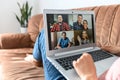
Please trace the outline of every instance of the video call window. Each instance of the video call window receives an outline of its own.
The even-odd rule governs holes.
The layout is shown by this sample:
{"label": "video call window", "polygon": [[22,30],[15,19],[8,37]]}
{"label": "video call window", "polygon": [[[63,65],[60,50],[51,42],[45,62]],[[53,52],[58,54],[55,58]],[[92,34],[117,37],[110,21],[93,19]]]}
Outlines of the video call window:
{"label": "video call window", "polygon": [[89,14],[47,14],[47,22],[48,32],[49,49],[52,50],[64,48],[75,47],[73,46],[78,46],[86,44],[92,43],[94,42],[93,29],[93,16]]}

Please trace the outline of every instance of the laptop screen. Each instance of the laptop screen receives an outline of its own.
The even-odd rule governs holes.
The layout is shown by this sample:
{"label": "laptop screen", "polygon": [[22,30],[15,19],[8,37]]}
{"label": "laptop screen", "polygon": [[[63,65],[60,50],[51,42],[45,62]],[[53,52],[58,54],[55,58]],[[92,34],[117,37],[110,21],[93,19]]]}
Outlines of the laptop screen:
{"label": "laptop screen", "polygon": [[56,50],[66,48],[72,47],[79,46],[87,44],[90,44],[95,42],[94,37],[94,32],[93,15],[91,14],[46,14],[48,31],[48,36],[49,50]]}

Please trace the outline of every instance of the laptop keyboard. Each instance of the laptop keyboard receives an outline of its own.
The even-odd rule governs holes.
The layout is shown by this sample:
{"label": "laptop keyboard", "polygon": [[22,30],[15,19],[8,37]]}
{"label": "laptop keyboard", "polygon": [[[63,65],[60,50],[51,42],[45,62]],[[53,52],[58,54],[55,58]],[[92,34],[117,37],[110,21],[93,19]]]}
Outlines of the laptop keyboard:
{"label": "laptop keyboard", "polygon": [[[78,59],[82,54],[77,54],[79,55],[74,55],[67,57],[56,59],[57,62],[66,70],[72,69],[73,68],[72,63],[73,61]],[[112,57],[112,55],[107,53],[108,52],[106,52],[102,50],[95,50],[97,51],[88,52],[92,57],[94,61],[94,62],[105,59],[111,57]]]}

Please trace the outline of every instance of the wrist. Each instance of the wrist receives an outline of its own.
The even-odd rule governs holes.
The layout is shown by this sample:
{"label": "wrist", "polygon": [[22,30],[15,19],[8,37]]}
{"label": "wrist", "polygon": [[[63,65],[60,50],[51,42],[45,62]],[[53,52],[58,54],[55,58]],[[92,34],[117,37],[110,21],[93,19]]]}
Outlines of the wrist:
{"label": "wrist", "polygon": [[80,80],[98,80],[96,75],[89,75],[82,77],[82,79]]}

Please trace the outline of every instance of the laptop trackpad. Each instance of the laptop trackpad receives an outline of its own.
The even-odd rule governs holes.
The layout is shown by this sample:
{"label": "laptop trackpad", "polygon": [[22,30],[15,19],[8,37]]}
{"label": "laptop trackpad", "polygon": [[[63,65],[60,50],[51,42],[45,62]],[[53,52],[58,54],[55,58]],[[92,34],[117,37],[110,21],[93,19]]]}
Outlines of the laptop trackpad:
{"label": "laptop trackpad", "polygon": [[108,58],[100,61],[95,62],[95,64],[97,72],[97,76],[99,76],[111,67],[113,63],[117,58],[118,57],[110,57],[112,58]]}

